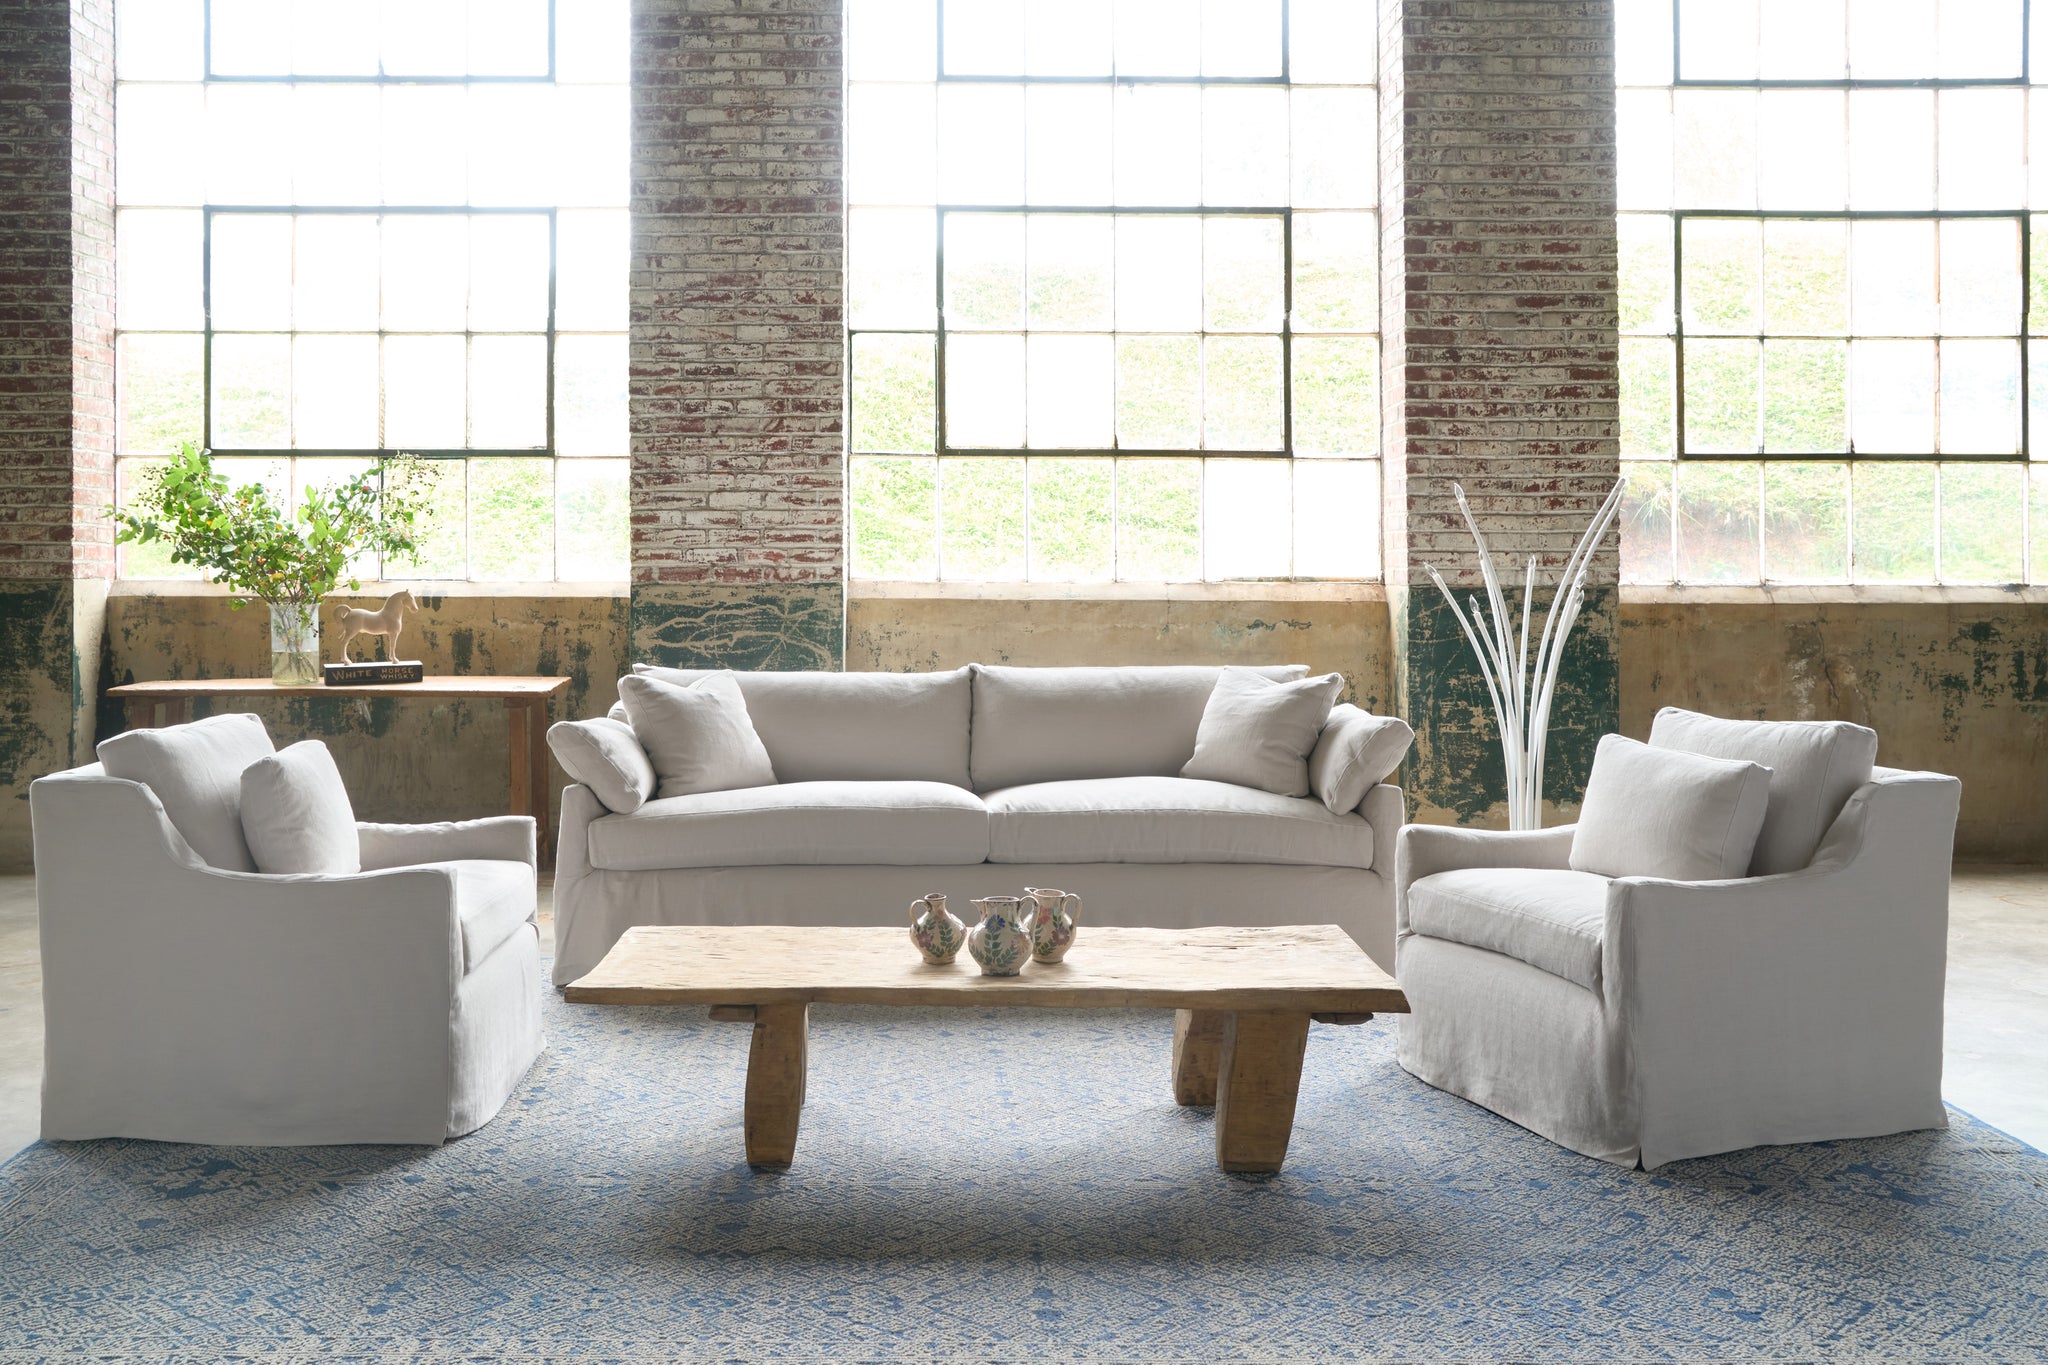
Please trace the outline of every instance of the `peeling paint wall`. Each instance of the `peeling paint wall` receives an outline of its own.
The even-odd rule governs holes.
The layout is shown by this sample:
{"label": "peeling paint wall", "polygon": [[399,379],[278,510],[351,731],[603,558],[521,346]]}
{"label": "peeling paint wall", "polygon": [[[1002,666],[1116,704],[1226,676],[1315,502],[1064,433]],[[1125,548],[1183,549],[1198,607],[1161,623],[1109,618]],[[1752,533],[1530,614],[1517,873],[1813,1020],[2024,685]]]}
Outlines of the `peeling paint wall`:
{"label": "peeling paint wall", "polygon": [[73,628],[73,597],[78,585],[69,580],[38,584],[0,582],[0,804],[0,870],[26,870],[31,864],[31,833],[27,788],[35,778],[71,765],[79,683]]}

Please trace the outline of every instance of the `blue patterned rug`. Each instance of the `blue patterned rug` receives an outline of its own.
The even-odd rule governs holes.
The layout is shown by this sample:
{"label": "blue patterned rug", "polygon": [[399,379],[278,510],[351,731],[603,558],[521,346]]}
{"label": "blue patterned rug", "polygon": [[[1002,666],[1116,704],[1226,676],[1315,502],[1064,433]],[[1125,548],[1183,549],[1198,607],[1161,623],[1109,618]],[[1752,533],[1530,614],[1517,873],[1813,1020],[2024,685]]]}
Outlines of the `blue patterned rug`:
{"label": "blue patterned rug", "polygon": [[2043,1359],[2048,1348],[2048,1159],[1963,1114],[1947,1132],[1751,1152],[1633,1173],[1578,1157],[1405,1075],[1392,1060],[1392,1024],[1313,1030],[1291,1158],[1279,1177],[1224,1177],[1212,1165],[1210,1116],[1171,1103],[1168,1015],[814,1009],[810,1091],[794,1170],[756,1175],[739,1160],[746,1027],[708,1023],[701,1012],[567,1006],[549,997],[551,1049],[494,1124],[444,1148],[221,1149],[125,1141],[33,1146],[0,1170],[0,1360],[875,1360],[1121,1361]]}

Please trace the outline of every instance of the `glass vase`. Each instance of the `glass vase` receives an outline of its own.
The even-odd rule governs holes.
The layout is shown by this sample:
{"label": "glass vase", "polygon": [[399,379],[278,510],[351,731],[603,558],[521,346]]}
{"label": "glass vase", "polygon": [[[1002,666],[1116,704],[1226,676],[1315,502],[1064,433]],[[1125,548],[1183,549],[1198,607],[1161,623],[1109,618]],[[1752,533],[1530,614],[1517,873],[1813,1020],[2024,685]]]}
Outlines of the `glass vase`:
{"label": "glass vase", "polygon": [[318,603],[275,602],[270,604],[272,679],[279,686],[303,687],[317,685],[321,680],[320,652],[320,631]]}

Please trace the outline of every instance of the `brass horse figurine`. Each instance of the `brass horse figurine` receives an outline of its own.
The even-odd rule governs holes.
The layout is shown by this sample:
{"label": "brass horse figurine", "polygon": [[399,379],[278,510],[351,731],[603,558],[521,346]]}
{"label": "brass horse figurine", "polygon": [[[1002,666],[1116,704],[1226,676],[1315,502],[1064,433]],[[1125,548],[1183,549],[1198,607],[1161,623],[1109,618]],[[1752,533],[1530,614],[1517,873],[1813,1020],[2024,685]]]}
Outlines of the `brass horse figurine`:
{"label": "brass horse figurine", "polygon": [[338,608],[338,618],[342,627],[341,659],[344,664],[352,663],[348,652],[350,643],[359,635],[372,635],[382,637],[387,661],[398,662],[398,643],[403,624],[403,613],[408,610],[417,611],[417,604],[409,590],[402,589],[387,598],[379,610],[373,612],[343,605]]}

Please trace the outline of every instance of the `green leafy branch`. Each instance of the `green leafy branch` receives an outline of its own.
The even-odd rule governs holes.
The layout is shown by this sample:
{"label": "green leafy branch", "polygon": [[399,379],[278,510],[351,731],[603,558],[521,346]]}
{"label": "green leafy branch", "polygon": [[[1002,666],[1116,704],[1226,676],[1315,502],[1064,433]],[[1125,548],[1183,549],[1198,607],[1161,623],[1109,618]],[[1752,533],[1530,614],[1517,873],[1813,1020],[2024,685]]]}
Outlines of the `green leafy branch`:
{"label": "green leafy branch", "polygon": [[231,488],[229,477],[215,469],[210,453],[187,441],[175,457],[144,474],[128,507],[108,506],[105,514],[115,523],[117,544],[166,544],[173,562],[196,566],[232,591],[269,603],[313,604],[345,581],[352,592],[361,582],[347,571],[352,560],[367,551],[388,557],[416,554],[415,524],[423,508],[431,478],[424,461],[402,454],[327,488],[308,486],[296,512],[259,482]]}

